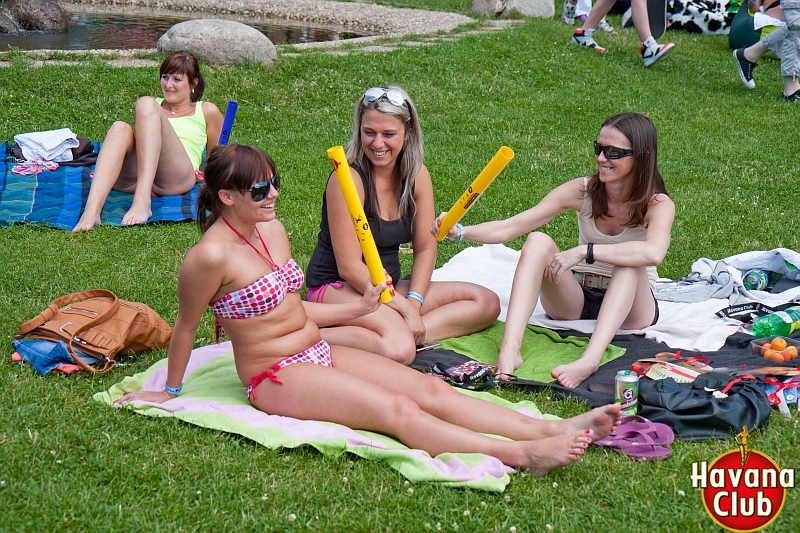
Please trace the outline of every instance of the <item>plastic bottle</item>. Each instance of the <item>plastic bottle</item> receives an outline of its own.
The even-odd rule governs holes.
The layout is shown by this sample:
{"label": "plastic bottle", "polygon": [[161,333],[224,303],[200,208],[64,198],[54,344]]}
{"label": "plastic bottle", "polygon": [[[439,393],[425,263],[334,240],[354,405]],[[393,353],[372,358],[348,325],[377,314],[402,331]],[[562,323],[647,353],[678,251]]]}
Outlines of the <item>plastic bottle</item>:
{"label": "plastic bottle", "polygon": [[787,336],[800,328],[800,306],[794,306],[782,311],[778,311],[774,313],[760,317],[753,324],[752,332],[755,337],[760,338],[779,336]]}
{"label": "plastic bottle", "polygon": [[745,289],[749,291],[754,290],[765,290],[769,282],[769,273],[761,269],[751,269],[746,272],[743,278],[743,285]]}

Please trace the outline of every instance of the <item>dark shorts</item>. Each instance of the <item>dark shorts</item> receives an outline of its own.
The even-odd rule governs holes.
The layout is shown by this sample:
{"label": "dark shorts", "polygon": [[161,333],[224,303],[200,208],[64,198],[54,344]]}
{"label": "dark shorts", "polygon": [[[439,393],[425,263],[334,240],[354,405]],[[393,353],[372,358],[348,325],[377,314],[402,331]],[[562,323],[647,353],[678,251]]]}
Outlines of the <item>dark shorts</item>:
{"label": "dark shorts", "polygon": [[[587,288],[582,286],[584,297],[584,304],[580,319],[597,319],[606,291],[605,289],[595,289]],[[654,296],[655,310],[654,318],[650,326],[655,325],[659,318],[659,309],[657,301]]]}

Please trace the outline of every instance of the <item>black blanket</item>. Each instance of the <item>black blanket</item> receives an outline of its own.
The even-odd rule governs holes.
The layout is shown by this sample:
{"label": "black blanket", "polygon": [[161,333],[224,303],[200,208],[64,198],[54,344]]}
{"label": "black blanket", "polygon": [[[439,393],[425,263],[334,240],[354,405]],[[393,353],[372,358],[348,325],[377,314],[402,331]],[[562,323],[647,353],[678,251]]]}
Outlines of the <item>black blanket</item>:
{"label": "black blanket", "polygon": [[[656,342],[638,335],[619,335],[614,338],[612,344],[626,349],[626,354],[602,366],[578,387],[572,390],[559,385],[520,379],[499,383],[503,386],[514,386],[534,390],[550,389],[557,397],[571,397],[585,401],[593,407],[614,403],[613,384],[616,373],[620,370],[628,369],[639,359],[651,357],[660,352],[677,352],[665,344]],[[724,346],[715,352],[682,352],[683,358],[698,355],[708,356],[710,366],[714,368],[754,369],[769,366],[797,367],[797,362],[780,364],[769,361],[758,355],[752,353],[750,346],[753,337],[741,332],[728,337]],[[417,355],[412,367],[428,373],[437,362],[441,363],[446,367],[472,360],[470,358],[449,350],[431,350]],[[586,334],[574,331],[557,331],[562,336],[586,336]],[[800,338],[800,332],[791,337]]]}

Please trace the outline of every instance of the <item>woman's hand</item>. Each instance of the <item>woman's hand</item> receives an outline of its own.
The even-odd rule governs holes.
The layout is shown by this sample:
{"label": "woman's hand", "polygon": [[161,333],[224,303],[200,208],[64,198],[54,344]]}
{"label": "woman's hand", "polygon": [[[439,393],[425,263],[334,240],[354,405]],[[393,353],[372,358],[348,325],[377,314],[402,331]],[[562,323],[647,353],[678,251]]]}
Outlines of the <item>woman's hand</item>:
{"label": "woman's hand", "polygon": [[395,311],[402,317],[412,334],[417,345],[424,343],[426,334],[426,329],[421,317],[420,312],[421,305],[415,300],[411,300],[399,294],[386,304]]}
{"label": "woman's hand", "polygon": [[376,285],[373,285],[370,278],[368,277],[365,283],[365,290],[360,302],[364,309],[364,316],[377,310],[380,306],[379,298],[383,291],[392,284],[391,277],[389,277],[387,272],[387,280]]}
{"label": "woman's hand", "polygon": [[410,312],[403,314],[403,317],[413,336],[416,345],[421,345],[425,342],[426,334],[426,329],[421,317],[418,309],[413,305],[409,303]]}
{"label": "woman's hand", "polygon": [[[441,224],[444,218],[447,214],[447,212],[442,212],[434,221],[431,226],[430,231],[433,236],[438,237],[440,229]],[[446,236],[449,240],[458,240],[460,237],[460,231],[455,225],[449,229]]]}
{"label": "woman's hand", "polygon": [[545,272],[552,283],[559,283],[561,276],[565,273],[571,273],[571,269],[585,258],[585,245],[581,245],[567,250],[556,253],[551,261],[545,270]]}
{"label": "woman's hand", "polygon": [[160,391],[142,391],[126,393],[123,397],[114,402],[115,405],[120,405],[132,401],[144,401],[156,403],[162,403],[177,397],[168,394],[165,390]]}

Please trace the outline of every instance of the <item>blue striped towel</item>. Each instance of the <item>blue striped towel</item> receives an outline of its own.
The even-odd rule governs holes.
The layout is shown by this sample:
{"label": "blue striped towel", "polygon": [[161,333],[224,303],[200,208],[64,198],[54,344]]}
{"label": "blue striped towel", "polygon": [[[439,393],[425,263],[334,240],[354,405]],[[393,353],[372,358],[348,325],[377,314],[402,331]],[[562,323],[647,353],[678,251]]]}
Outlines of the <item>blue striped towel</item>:
{"label": "blue striped towel", "polygon": [[[45,171],[31,175],[19,175],[12,173],[11,169],[16,164],[11,153],[13,142],[3,142],[0,146],[0,153],[4,156],[0,164],[0,226],[22,223],[42,224],[47,226],[70,230],[77,224],[88,196],[91,183],[90,174],[95,167],[82,166],[74,167],[61,166],[56,171]],[[152,197],[152,216],[148,222],[167,221],[180,221],[196,219],[196,200],[200,187],[199,183],[190,191],[181,195]],[[104,225],[120,226],[123,217],[132,204],[133,194],[111,191],[100,216]],[[94,152],[100,151],[100,143],[93,142]]]}

